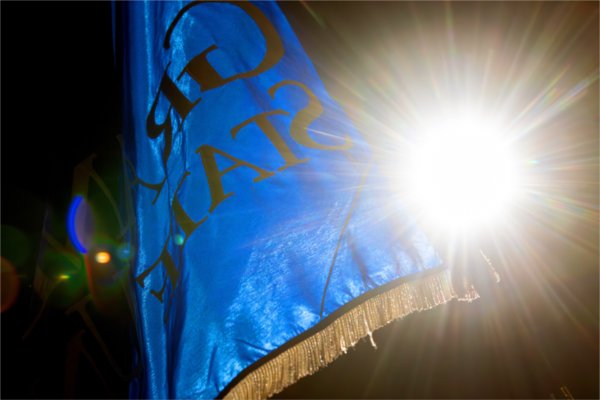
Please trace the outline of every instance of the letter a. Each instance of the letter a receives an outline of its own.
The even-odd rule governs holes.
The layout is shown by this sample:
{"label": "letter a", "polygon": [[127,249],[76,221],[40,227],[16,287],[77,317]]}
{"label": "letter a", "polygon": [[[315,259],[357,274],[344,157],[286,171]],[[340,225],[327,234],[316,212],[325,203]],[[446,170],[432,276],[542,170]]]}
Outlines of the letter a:
{"label": "letter a", "polygon": [[[233,192],[225,193],[221,179],[226,174],[235,169],[242,167],[250,168],[259,174],[252,182],[258,182],[274,175],[274,173],[261,168],[255,165],[232,156],[223,151],[208,145],[202,145],[197,150],[201,157],[207,178],[211,197],[211,205],[209,211],[210,213],[223,201],[234,194]],[[220,172],[215,157],[215,153],[227,158],[235,163]]]}

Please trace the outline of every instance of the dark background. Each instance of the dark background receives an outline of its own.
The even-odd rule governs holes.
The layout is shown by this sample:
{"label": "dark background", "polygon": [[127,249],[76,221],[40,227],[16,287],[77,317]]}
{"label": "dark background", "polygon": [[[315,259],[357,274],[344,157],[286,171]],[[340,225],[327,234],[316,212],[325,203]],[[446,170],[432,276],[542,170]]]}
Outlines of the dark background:
{"label": "dark background", "polygon": [[[494,36],[501,55],[514,56],[515,74],[502,76],[511,84],[532,58],[540,61],[540,70],[529,74],[532,96],[566,65],[570,66],[561,83],[570,88],[595,71],[597,76],[580,100],[529,135],[523,146],[545,162],[528,174],[554,203],[529,200],[530,210],[520,212],[518,232],[510,237],[499,235],[485,242],[487,252],[502,277],[501,283],[481,287],[481,299],[470,304],[456,302],[397,321],[373,334],[379,348],[375,350],[365,341],[324,370],[295,384],[277,397],[362,398],[500,398],[569,397],[560,389],[565,386],[575,398],[598,398],[598,3],[407,3],[282,3],[283,9],[331,92],[376,145],[379,141],[372,120],[392,127],[393,112],[402,102],[382,94],[383,77],[402,75],[413,57],[429,49],[444,57],[444,37],[453,32],[458,52],[476,52],[480,37]],[[51,219],[53,235],[62,243],[66,242],[63,221],[71,196],[73,167],[93,153],[99,154],[98,167],[111,173],[120,129],[119,74],[113,60],[110,3],[64,3],[2,2],[2,255],[16,265],[21,289],[16,303],[2,314],[2,398],[35,397],[126,398],[127,381],[118,377],[79,318],[65,315],[65,304],[51,304],[25,340],[23,336],[40,310],[41,301],[33,289],[44,217]],[[123,370],[129,365],[130,327],[122,317],[93,313],[99,329]],[[75,338],[83,330],[83,343],[90,358],[82,357],[74,374],[68,356]],[[17,229],[22,249],[18,262],[10,259]],[[447,26],[449,14],[454,19],[450,30],[436,29]]]}

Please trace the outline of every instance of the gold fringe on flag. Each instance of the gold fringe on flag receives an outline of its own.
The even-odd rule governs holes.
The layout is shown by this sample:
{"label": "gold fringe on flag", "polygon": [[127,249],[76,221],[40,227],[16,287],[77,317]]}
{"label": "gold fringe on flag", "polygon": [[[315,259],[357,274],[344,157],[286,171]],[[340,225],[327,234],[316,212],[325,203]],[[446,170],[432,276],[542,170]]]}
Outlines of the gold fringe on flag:
{"label": "gold fringe on flag", "polygon": [[[224,398],[233,400],[264,399],[276,394],[305,376],[310,375],[332,362],[360,340],[368,336],[375,347],[372,332],[396,319],[404,317],[413,312],[427,310],[447,302],[458,297],[453,288],[449,271],[444,270],[416,280],[403,283],[384,292],[368,299],[345,313],[321,330],[303,340],[249,373],[226,394]],[[469,301],[478,297],[477,292],[471,292],[464,298],[459,299]]]}

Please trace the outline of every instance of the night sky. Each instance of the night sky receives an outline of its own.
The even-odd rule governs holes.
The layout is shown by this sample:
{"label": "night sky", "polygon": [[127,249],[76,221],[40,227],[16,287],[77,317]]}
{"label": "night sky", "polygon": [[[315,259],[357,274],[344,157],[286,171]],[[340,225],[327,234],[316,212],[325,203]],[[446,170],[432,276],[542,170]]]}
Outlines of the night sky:
{"label": "night sky", "polygon": [[[408,136],[406,129],[415,109],[436,98],[469,92],[485,74],[489,103],[529,126],[519,138],[527,195],[511,217],[511,227],[485,232],[470,241],[470,247],[449,258],[449,265],[475,268],[481,298],[472,303],[455,302],[396,321],[375,333],[376,351],[367,340],[323,370],[298,382],[276,397],[285,398],[569,398],[599,398],[598,298],[598,2],[466,2],[462,3],[360,2],[285,2],[280,5],[329,90],[381,155],[392,150],[388,144],[395,138]],[[59,243],[66,243],[64,224],[75,166],[94,153],[111,189],[118,184],[118,136],[120,129],[119,71],[113,56],[110,3],[2,2],[2,256],[15,266],[20,291],[13,306],[2,312],[2,398],[127,398],[127,381],[116,373],[78,316],[65,314],[67,297],[52,300],[32,330],[27,333],[42,305],[33,283],[44,223]],[[114,314],[91,311],[116,363],[124,372],[130,370],[131,327],[119,308]],[[80,337],[89,357],[81,354],[76,375],[67,371],[75,365],[69,355]],[[488,266],[477,255],[481,247],[501,277],[499,284],[486,277]],[[443,253],[449,245],[445,238],[435,238]],[[9,280],[3,265],[3,302]]]}

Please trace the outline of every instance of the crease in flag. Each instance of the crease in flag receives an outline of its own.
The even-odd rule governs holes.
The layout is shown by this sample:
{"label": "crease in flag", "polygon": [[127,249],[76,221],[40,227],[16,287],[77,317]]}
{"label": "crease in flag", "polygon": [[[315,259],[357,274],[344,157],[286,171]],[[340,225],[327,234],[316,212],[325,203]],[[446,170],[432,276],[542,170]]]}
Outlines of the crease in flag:
{"label": "crease in flag", "polygon": [[117,58],[122,69],[125,145],[133,211],[137,222],[131,239],[136,255],[132,268],[137,336],[140,344],[136,360],[142,372],[131,384],[131,397],[174,398],[265,398],[326,365],[376,329],[412,312],[428,309],[456,298],[449,275],[431,244],[393,194],[393,185],[366,142],[329,94],[280,9],[275,2],[128,2],[115,4]]}

